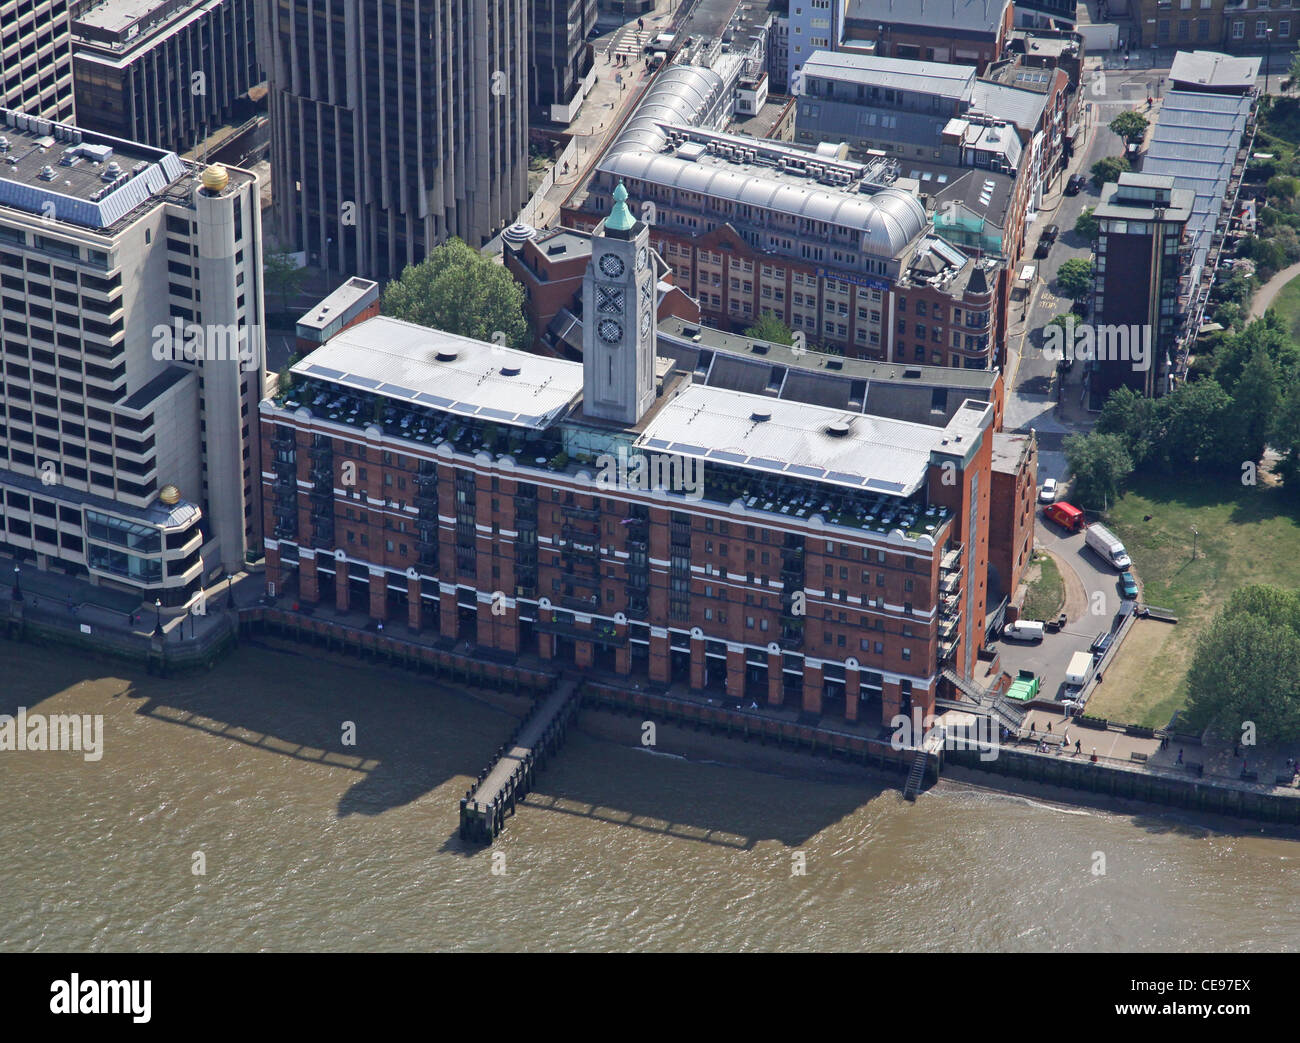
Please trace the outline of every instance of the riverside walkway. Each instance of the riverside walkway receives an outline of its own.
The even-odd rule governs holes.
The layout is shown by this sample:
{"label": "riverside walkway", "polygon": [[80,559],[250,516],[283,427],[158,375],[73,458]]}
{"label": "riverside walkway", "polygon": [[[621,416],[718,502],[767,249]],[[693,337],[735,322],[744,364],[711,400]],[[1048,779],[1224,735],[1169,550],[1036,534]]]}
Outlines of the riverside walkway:
{"label": "riverside walkway", "polygon": [[509,741],[499,748],[496,761],[479,777],[477,785],[460,801],[460,834],[462,838],[486,844],[491,842],[504,830],[506,811],[513,815],[517,804],[530,792],[536,773],[544,764],[546,756],[558,747],[577,708],[580,683],[576,677],[564,676],[555,690],[542,698]]}

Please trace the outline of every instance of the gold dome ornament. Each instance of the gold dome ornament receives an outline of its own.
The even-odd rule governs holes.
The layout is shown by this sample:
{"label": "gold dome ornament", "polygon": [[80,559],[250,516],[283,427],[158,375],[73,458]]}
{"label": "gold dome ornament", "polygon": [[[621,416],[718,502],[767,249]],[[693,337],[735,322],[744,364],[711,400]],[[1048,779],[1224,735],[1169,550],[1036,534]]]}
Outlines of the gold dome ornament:
{"label": "gold dome ornament", "polygon": [[214,192],[219,192],[225,189],[229,181],[229,173],[223,164],[210,164],[204,171],[201,179],[204,188]]}
{"label": "gold dome ornament", "polygon": [[180,501],[181,495],[179,488],[173,484],[166,484],[159,493],[159,498],[162,503],[169,505],[174,505]]}

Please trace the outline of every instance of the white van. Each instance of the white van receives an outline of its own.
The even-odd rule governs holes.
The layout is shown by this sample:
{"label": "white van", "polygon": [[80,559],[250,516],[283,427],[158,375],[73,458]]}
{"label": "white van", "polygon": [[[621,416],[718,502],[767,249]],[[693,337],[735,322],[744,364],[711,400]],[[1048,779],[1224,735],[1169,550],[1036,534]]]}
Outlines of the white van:
{"label": "white van", "polygon": [[1019,620],[1004,626],[1002,633],[1004,639],[1029,642],[1037,642],[1043,640],[1045,628],[1043,621]]}
{"label": "white van", "polygon": [[1101,524],[1095,523],[1088,527],[1085,534],[1085,544],[1090,547],[1104,560],[1115,568],[1122,571],[1128,569],[1132,563],[1122,542]]}

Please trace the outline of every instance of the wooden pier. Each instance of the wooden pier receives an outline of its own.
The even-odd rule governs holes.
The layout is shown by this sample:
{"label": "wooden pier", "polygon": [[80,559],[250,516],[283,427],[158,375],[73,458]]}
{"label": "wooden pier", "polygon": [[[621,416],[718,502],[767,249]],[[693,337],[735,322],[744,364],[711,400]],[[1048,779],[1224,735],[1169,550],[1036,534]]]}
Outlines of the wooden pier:
{"label": "wooden pier", "polygon": [[580,701],[580,683],[576,678],[564,677],[554,691],[542,697],[508,742],[498,749],[496,759],[460,801],[460,836],[464,839],[488,845],[503,831],[507,812],[514,814],[517,803],[523,800],[532,787],[536,772],[543,767],[547,756],[561,744]]}

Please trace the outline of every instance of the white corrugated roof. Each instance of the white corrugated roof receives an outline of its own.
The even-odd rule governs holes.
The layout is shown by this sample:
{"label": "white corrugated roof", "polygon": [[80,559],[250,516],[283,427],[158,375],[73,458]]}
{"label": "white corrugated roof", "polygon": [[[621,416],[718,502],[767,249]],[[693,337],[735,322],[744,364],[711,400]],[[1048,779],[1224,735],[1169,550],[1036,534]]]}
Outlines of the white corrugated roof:
{"label": "white corrugated roof", "polygon": [[[925,483],[931,453],[956,433],[975,432],[979,426],[959,413],[946,429],[712,387],[692,386],[662,406],[636,444],[639,448],[705,459],[723,464],[894,495],[909,496]],[[848,432],[837,436],[827,432],[832,424],[848,422]],[[755,420],[754,414],[769,414],[770,420]],[[944,452],[961,452],[961,447],[948,446]]]}
{"label": "white corrugated roof", "polygon": [[[584,385],[582,363],[544,357],[379,315],[338,334],[292,369],[296,375],[326,379],[343,386],[449,412],[524,426],[544,427],[565,415]],[[439,354],[455,356],[440,360]]]}

